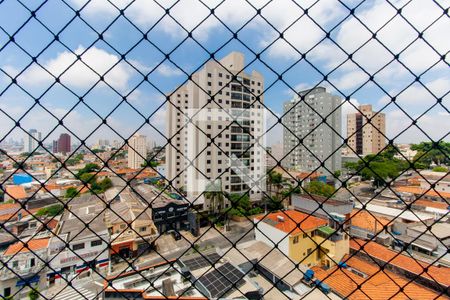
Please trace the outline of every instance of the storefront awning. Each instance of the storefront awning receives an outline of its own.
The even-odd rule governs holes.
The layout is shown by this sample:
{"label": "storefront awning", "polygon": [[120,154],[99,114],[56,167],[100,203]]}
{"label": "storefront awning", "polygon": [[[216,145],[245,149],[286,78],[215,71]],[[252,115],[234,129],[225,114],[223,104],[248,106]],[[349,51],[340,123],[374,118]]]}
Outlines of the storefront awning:
{"label": "storefront awning", "polygon": [[40,282],[39,281],[40,278],[39,275],[35,275],[35,276],[29,278],[25,278],[21,280],[17,281],[16,286],[17,287],[19,287],[24,286],[28,284]]}

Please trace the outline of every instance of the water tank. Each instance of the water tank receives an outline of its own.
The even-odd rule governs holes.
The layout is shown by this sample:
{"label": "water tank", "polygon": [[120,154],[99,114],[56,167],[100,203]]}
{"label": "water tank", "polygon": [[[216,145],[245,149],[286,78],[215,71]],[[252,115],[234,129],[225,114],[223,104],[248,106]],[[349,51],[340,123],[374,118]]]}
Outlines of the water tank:
{"label": "water tank", "polygon": [[309,281],[314,277],[314,271],[310,269],[309,269],[305,272],[304,276],[304,280],[308,282]]}

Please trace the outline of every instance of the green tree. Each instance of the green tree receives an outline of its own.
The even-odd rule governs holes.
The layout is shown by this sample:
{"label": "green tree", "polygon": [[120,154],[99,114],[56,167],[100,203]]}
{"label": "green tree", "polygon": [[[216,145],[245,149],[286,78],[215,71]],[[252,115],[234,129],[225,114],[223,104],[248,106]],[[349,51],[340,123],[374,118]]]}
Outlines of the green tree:
{"label": "green tree", "polygon": [[415,150],[417,153],[414,158],[414,162],[422,163],[428,167],[433,163],[438,165],[442,164],[446,164],[446,165],[450,164],[450,142],[439,141],[441,142],[435,144],[431,142],[423,142],[419,144],[415,144],[411,146],[411,150]]}
{"label": "green tree", "polygon": [[83,183],[87,184],[91,184],[96,181],[96,177],[95,174],[87,173],[82,174],[79,178]]}
{"label": "green tree", "polygon": [[90,173],[99,171],[100,169],[99,165],[94,163],[87,163],[83,168],[79,170],[75,177],[79,179],[80,179],[81,176],[86,173]]}
{"label": "green tree", "polygon": [[276,195],[278,195],[279,191],[282,186],[283,178],[282,179],[282,174],[272,170],[267,175],[267,180],[268,192],[269,196],[272,196],[272,188],[275,187],[276,187]]}
{"label": "green tree", "polygon": [[30,291],[28,293],[28,298],[31,300],[36,300],[38,299],[40,295],[37,289],[32,287]]}
{"label": "green tree", "polygon": [[112,180],[109,178],[104,178],[103,180],[98,183],[100,187],[103,191],[105,191],[112,187],[113,185]]}
{"label": "green tree", "polygon": [[36,212],[36,216],[47,216],[52,217],[61,214],[64,210],[64,208],[62,204],[55,204],[50,206],[44,207],[40,209]]}
{"label": "green tree", "polygon": [[432,171],[437,172],[443,172],[445,173],[449,171],[448,168],[447,168],[443,166],[437,166],[433,168]]}
{"label": "green tree", "polygon": [[13,167],[13,168],[18,169],[19,169],[19,168],[23,170],[28,169],[28,165],[24,162],[14,162]]}
{"label": "green tree", "polygon": [[325,196],[326,197],[331,197],[335,191],[334,187],[325,183],[321,181],[313,181],[306,185],[305,189],[309,194]]}
{"label": "green tree", "polygon": [[224,206],[224,194],[222,190],[222,187],[220,179],[218,179],[213,182],[212,182],[207,186],[205,190],[204,197],[210,201],[212,208],[212,213],[217,214]]}
{"label": "green tree", "polygon": [[64,197],[69,199],[79,196],[79,192],[77,188],[73,187],[71,187],[67,189]]}

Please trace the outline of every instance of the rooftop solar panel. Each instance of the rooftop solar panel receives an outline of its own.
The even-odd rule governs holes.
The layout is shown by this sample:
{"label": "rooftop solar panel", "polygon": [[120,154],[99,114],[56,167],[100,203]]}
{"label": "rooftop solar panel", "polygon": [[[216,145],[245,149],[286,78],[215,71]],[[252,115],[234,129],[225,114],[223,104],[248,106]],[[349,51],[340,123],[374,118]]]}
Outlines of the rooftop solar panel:
{"label": "rooftop solar panel", "polygon": [[194,270],[201,269],[201,268],[213,265],[221,258],[218,254],[214,252],[203,256],[197,256],[192,258],[186,259],[182,259],[183,264],[192,271]]}
{"label": "rooftop solar panel", "polygon": [[246,282],[242,279],[245,275],[239,270],[230,264],[226,263],[200,277],[198,281],[207,289],[210,294],[211,298],[217,298],[221,297],[232,289],[234,283],[238,287],[242,286]]}

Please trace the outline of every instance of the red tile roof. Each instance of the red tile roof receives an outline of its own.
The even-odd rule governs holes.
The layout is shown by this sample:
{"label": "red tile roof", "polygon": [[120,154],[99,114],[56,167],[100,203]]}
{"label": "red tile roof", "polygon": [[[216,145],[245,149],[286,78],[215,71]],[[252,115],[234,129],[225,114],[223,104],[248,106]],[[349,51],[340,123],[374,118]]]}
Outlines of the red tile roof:
{"label": "red tile roof", "polygon": [[45,238],[41,239],[33,239],[27,242],[26,245],[21,241],[18,242],[9,246],[3,255],[7,256],[16,254],[17,253],[22,253],[26,252],[35,251],[45,248],[47,248],[49,242],[49,238]]}
{"label": "red tile roof", "polygon": [[[255,219],[262,220],[271,220],[274,227],[287,233],[295,234],[302,233],[305,231],[309,231],[314,229],[328,224],[328,221],[314,216],[297,211],[293,210],[288,210],[286,211],[281,211],[276,213],[272,213],[262,217],[258,217]],[[279,221],[279,218],[283,218],[285,221]]]}
{"label": "red tile roof", "polygon": [[8,195],[14,199],[25,199],[28,197],[23,186],[15,185],[9,185],[7,186],[6,187],[6,192]]}
{"label": "red tile roof", "polygon": [[432,189],[428,190],[415,186],[400,186],[394,188],[399,192],[404,192],[411,193],[417,195],[421,195],[435,197],[446,198],[450,199],[450,193],[448,192],[438,192]]}
{"label": "red tile roof", "polygon": [[[410,272],[417,275],[437,282],[445,286],[450,286],[450,268],[446,267],[439,267],[423,262],[411,257],[402,254],[398,255],[398,253],[385,247],[385,246],[370,241],[366,243],[365,241],[357,239],[350,240],[350,248],[357,251],[361,251],[366,253],[370,256],[378,259],[384,262],[389,262],[389,264]],[[362,245],[364,245],[364,249],[360,250]],[[428,268],[426,272],[424,268]]]}
{"label": "red tile roof", "polygon": [[413,205],[417,205],[419,206],[436,208],[441,209],[447,209],[450,205],[449,203],[443,202],[434,201],[422,199],[419,199],[415,201],[414,200]]}
{"label": "red tile roof", "polygon": [[[340,268],[336,266],[328,270],[325,270],[319,267],[313,267],[316,277],[328,284],[335,293],[344,298],[352,300],[370,299],[374,300],[395,299],[434,299],[438,298],[438,293],[432,290],[426,288],[390,271],[386,270],[380,271],[379,267],[360,258],[354,256],[348,259],[348,256],[344,258],[348,267],[349,267],[365,274],[365,278],[357,275],[348,268]],[[400,287],[403,287],[403,291],[400,291]],[[445,296],[440,297],[444,300]],[[360,289],[357,288],[360,284]]]}
{"label": "red tile roof", "polygon": [[376,233],[383,231],[383,226],[389,224],[389,219],[382,217],[377,216],[375,217],[365,210],[354,209],[351,214],[351,220],[350,218],[351,225]]}

